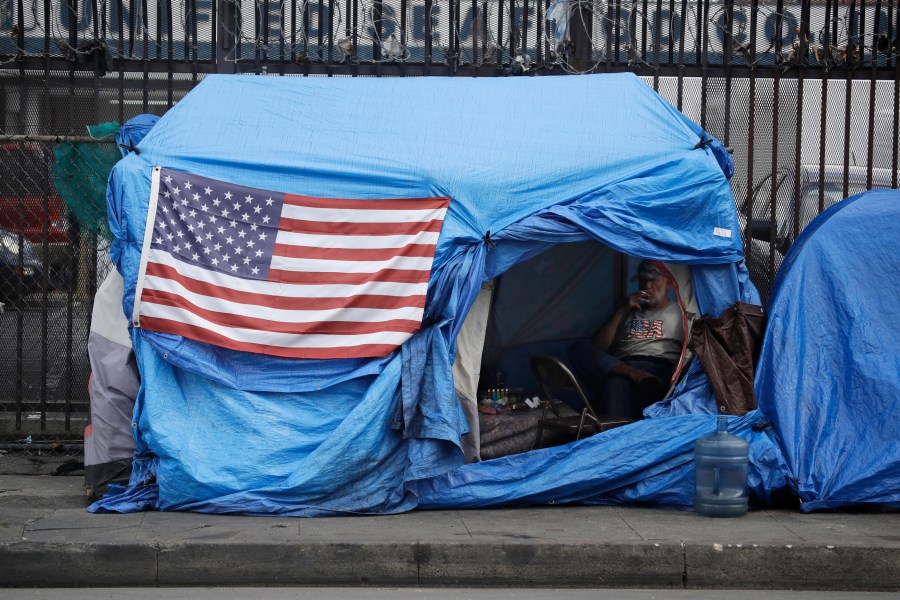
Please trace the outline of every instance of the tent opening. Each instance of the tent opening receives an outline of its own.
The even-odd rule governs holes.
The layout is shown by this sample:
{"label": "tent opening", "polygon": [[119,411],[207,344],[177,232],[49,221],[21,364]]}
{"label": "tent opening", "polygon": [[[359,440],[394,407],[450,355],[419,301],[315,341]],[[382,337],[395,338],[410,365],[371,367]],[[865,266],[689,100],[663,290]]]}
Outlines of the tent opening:
{"label": "tent opening", "polygon": [[[630,280],[641,258],[625,255],[595,240],[559,244],[540,254],[516,265],[483,286],[457,339],[457,358],[453,369],[455,385],[473,431],[468,442],[467,460],[476,455],[484,459],[530,450],[540,410],[503,411],[499,416],[477,411],[477,403],[495,389],[504,389],[511,402],[544,395],[529,369],[529,357],[538,354],[552,355],[568,364],[567,348],[576,341],[589,338],[613,313],[626,296],[637,289],[637,282]],[[669,264],[690,317],[697,313],[690,286],[689,267]],[[580,412],[579,401],[575,396],[559,398]],[[674,291],[670,290],[672,300],[677,301]],[[548,439],[545,444],[553,444],[556,440]]]}

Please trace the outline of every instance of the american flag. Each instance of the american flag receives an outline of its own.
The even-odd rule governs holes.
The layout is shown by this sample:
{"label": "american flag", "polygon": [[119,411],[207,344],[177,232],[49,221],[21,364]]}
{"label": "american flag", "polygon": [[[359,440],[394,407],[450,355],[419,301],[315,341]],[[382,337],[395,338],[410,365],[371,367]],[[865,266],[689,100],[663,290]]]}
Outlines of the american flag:
{"label": "american flag", "polygon": [[316,198],[245,187],[156,166],[153,171],[149,211],[133,319],[135,325],[150,331],[169,333],[231,349],[284,357],[329,359],[385,356],[397,348],[420,327],[437,240],[450,199],[445,197],[377,200]]}

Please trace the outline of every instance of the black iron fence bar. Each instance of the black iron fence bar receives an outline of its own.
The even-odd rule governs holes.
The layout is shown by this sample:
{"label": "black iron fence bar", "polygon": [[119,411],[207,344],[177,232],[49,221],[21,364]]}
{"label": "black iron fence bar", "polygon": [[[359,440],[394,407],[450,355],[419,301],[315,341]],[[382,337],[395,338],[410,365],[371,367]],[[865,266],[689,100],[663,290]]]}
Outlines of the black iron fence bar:
{"label": "black iron fence bar", "polygon": [[[536,40],[537,56],[537,64],[544,66],[548,66],[550,58],[549,37],[549,28],[546,36],[544,32],[544,27],[546,23],[546,13],[549,3],[545,0],[535,0],[537,8],[537,29]],[[488,6],[485,1],[485,8]],[[590,16],[593,17],[593,12]]]}
{"label": "black iron fence bar", "polygon": [[[311,43],[309,37],[309,25],[310,21],[309,0],[302,0],[302,23],[303,39],[302,52],[303,74],[308,75],[309,71],[311,49],[310,47]],[[351,53],[355,56],[357,39],[354,36],[353,47]],[[235,62],[233,70],[237,71],[237,65]]]}
{"label": "black iron fence bar", "polygon": [[[775,69],[773,80],[773,92],[772,99],[773,103],[772,114],[773,112],[771,163],[773,168],[773,174],[771,178],[769,206],[769,222],[770,228],[769,239],[773,242],[777,239],[777,206],[776,202],[779,179],[774,173],[775,168],[778,164],[779,128],[780,73],[780,69]],[[776,7],[775,36],[775,56],[781,56],[782,48],[781,43],[783,27],[783,0],[778,0]],[[768,273],[774,273],[776,269],[775,257],[776,253],[776,243],[769,243],[768,248]]]}
{"label": "black iron fence bar", "polygon": [[[303,60],[301,64],[284,62],[284,75],[312,75],[343,74],[399,76],[405,73],[411,76],[435,75],[444,76],[497,75],[497,66],[483,65],[473,65],[465,69],[456,68],[452,60],[446,63],[390,62],[355,62],[349,65],[343,64],[328,65],[324,63]],[[764,78],[774,78],[776,74],[782,75],[782,69],[764,65],[708,65],[705,69],[699,65],[660,65],[658,71],[659,77],[702,77],[727,78],[730,73],[733,78],[750,78],[751,74]],[[68,60],[51,58],[25,57],[16,61],[23,72],[35,70],[49,73],[45,79],[51,82],[59,79],[52,75],[53,71],[66,70],[72,65]],[[124,122],[124,92],[129,89],[125,79],[125,73],[145,73],[143,61],[113,61],[120,73],[122,84],[106,84],[101,77],[100,89],[121,90],[119,122]],[[210,61],[198,61],[196,68],[197,76],[227,72],[246,73],[258,73],[259,67],[246,63],[235,63],[231,59],[223,66]],[[161,83],[149,78],[149,74],[192,74],[192,64],[174,62],[170,71],[167,64],[148,61],[146,71],[148,78],[146,85],[148,90],[156,89]],[[630,72],[639,75],[653,76],[654,66],[611,63],[603,72]],[[869,69],[847,69],[844,74],[847,81],[869,81],[872,77]],[[558,65],[530,71],[527,76],[561,75],[569,73],[565,67]],[[876,80],[895,80],[896,68],[879,66],[876,72]],[[279,60],[260,65],[274,73],[280,71]],[[817,76],[826,79],[833,71],[816,68]],[[27,79],[27,75],[22,75],[23,81]]]}
{"label": "black iron fence bar", "polygon": [[[613,4],[614,5],[613,34],[613,39],[617,40],[621,39],[621,0],[615,0]],[[610,53],[611,60],[617,64],[621,62],[621,59],[619,51],[619,45],[615,43],[615,45]],[[608,63],[607,70],[612,66]],[[609,32],[607,29],[607,35],[609,38]]]}
{"label": "black iron fence bar", "polygon": [[613,50],[612,41],[612,35],[609,34],[612,30],[612,26],[610,25],[613,21],[615,8],[613,2],[606,2],[606,8],[605,21],[601,29],[604,35],[606,44],[604,53],[605,59],[605,72],[609,72],[612,65]]}
{"label": "black iron fence bar", "polygon": [[473,64],[478,64],[480,56],[479,51],[479,42],[480,35],[479,28],[480,24],[478,14],[479,9],[477,0],[472,0],[470,8],[471,10],[471,17],[472,37],[471,41],[472,61]]}
{"label": "black iron fence bar", "polygon": [[733,38],[733,6],[734,0],[726,0],[724,7],[724,20],[725,24],[724,39],[724,61],[726,66],[725,89],[725,119],[722,140],[726,147],[731,147],[731,122],[732,108],[731,104],[732,86]]}
{"label": "black iron fence bar", "polygon": [[[285,8],[287,3],[282,1],[283,2],[279,2],[279,26],[281,34],[278,40],[279,46],[278,59],[279,67],[279,74],[284,76],[284,64],[286,56],[285,51],[285,37],[284,33],[286,28]],[[196,39],[195,41],[195,47],[196,45]]]}
{"label": "black iron fence bar", "polygon": [[[754,208],[755,196],[753,192],[755,184],[754,175],[755,151],[755,126],[756,104],[756,71],[752,64],[749,79],[748,113],[747,172],[747,196],[745,200],[747,218],[743,238],[745,245],[745,255],[749,254],[751,240],[750,229],[752,225],[752,217],[756,214]],[[750,16],[750,32],[748,53],[751,57],[756,55],[757,12],[758,0],[752,0]]]}
{"label": "black iron fence bar", "polygon": [[[641,50],[640,61],[644,61],[648,55],[648,40],[651,38],[648,35],[648,18],[641,18]],[[642,0],[642,15],[645,17],[650,14],[648,8],[648,0]],[[658,54],[657,50],[653,47],[654,54]]]}
{"label": "black iron fence bar", "polygon": [[[456,34],[460,15],[458,10],[459,0],[449,0],[447,4],[449,17],[447,27],[447,45],[442,50],[444,56],[451,68],[451,72],[455,74],[458,66],[460,57],[459,38]],[[510,18],[511,28],[514,21],[514,17],[513,8],[514,2],[511,2]],[[380,0],[373,0],[375,2],[379,4]],[[380,53],[376,59],[380,58]]]}
{"label": "black iron fence bar", "polygon": [[[900,158],[898,150],[900,147],[900,57],[894,55],[894,103],[892,147],[892,188],[898,188],[898,171],[900,171]],[[895,48],[900,48],[900,7],[896,11]]]}
{"label": "black iron fence bar", "polygon": [[794,195],[793,222],[792,223],[794,240],[799,233],[800,226],[801,196],[801,183],[800,170],[802,153],[803,127],[804,89],[807,60],[809,33],[810,3],[804,2],[801,11],[801,19],[798,26],[799,42],[798,54],[796,58],[798,63],[797,84],[797,105],[795,119],[795,127],[794,184]]}
{"label": "black iron fence bar", "polygon": [[149,77],[149,64],[150,60],[149,53],[149,25],[147,21],[148,4],[148,0],[141,0],[141,14],[142,48],[141,52],[143,72],[142,105],[142,109],[144,113],[149,112],[149,89],[148,85]]}
{"label": "black iron fence bar", "polygon": [[[50,0],[44,0],[44,17],[45,21],[44,40],[44,58],[42,65],[44,72],[44,82],[42,110],[42,115],[45,123],[49,121],[50,108],[49,105],[49,84],[48,79],[50,72]],[[24,97],[24,85],[20,90],[20,97]],[[20,75],[24,83],[24,70],[20,70]],[[37,70],[37,64],[34,69]]]}
{"label": "black iron fence bar", "polygon": [[[24,18],[25,14],[24,5],[24,0],[18,0],[17,5],[18,12],[17,25],[18,30],[17,37],[17,42],[18,48],[25,48],[25,35],[26,31]],[[45,53],[49,55],[49,35],[45,35]],[[49,28],[49,19],[45,21]]]}
{"label": "black iron fence bar", "polygon": [[316,25],[316,51],[318,56],[322,57],[322,47],[325,42],[325,30],[322,26],[322,17],[325,13],[325,0],[318,0],[318,8],[319,12],[316,16],[319,22]]}
{"label": "black iron fence bar", "polygon": [[683,110],[683,80],[687,73],[685,62],[685,47],[687,12],[688,0],[682,0],[681,7],[681,12],[682,18],[679,20],[681,25],[679,39],[678,65],[677,72],[677,107],[679,111]]}
{"label": "black iron fence bar", "polygon": [[[629,39],[626,49],[626,59],[631,66],[637,65],[641,64],[642,57],[640,48],[637,45],[637,17],[635,9],[636,7],[636,0],[632,0],[630,13],[628,21],[627,31]],[[619,45],[622,43],[619,41]]]}
{"label": "black iron fence bar", "polygon": [[[502,47],[504,38],[503,36],[504,12],[504,0],[499,0],[497,12],[497,28],[498,34],[497,41]],[[503,52],[502,48],[497,49],[498,54],[497,59],[497,67],[498,73],[503,61]],[[430,14],[431,0],[426,0],[426,12],[429,16]],[[426,21],[430,21],[430,17]],[[429,39],[427,35],[425,39]]]}
{"label": "black iron fence bar", "polygon": [[[74,381],[73,374],[74,328],[74,286],[68,286],[66,293],[66,304],[65,359],[65,372],[64,426],[66,431],[71,430],[71,416],[73,404]],[[74,262],[75,257],[74,252],[79,244],[74,244],[69,250],[74,254],[70,258],[70,264]],[[93,298],[93,287],[88,293]],[[45,339],[44,343],[49,345],[49,340]],[[96,265],[96,260],[92,263]]]}
{"label": "black iron fence bar", "polygon": [[136,24],[135,20],[137,15],[136,4],[137,0],[130,0],[129,12],[128,35],[128,55],[133,57],[135,49],[135,40]]}
{"label": "black iron fence bar", "polygon": [[704,0],[703,4],[698,6],[698,12],[702,10],[702,28],[698,30],[701,31],[702,40],[701,44],[702,50],[702,58],[700,62],[703,73],[701,80],[701,125],[705,130],[708,126],[707,121],[708,89],[709,81],[708,68],[709,46],[709,24],[710,4],[709,0]]}
{"label": "black iron fence bar", "polygon": [[[262,43],[257,45],[255,51],[257,62],[268,62],[269,58],[268,50],[269,38],[269,0],[262,0],[262,6],[261,11],[258,1],[256,4],[256,36],[257,40],[261,39]],[[260,60],[260,53],[262,56],[262,60]]]}
{"label": "black iron fence bar", "polygon": [[[297,55],[296,51],[297,45],[296,35],[297,29],[296,25],[297,5],[296,0],[291,0],[289,7],[290,13],[290,52],[287,58],[292,63],[297,60]],[[282,9],[282,23],[285,24],[287,20],[284,15],[285,6],[289,5],[284,1]],[[282,51],[282,63],[286,57]],[[284,75],[283,64],[280,73]],[[346,25],[349,27],[349,18]],[[349,37],[349,30],[346,36]],[[213,3],[214,7],[218,3]],[[281,36],[283,41],[285,36]],[[349,13],[349,7],[347,12]]]}
{"label": "black iron fence bar", "polygon": [[654,59],[653,66],[653,87],[655,91],[659,92],[659,76],[660,56],[662,55],[661,42],[662,23],[660,17],[662,13],[662,0],[656,0],[656,26],[654,27],[653,36]]}
{"label": "black iron fence bar", "polygon": [[[41,342],[40,363],[42,373],[46,373],[49,361],[48,348],[48,297],[49,293],[47,276],[41,279],[41,331],[40,338]],[[47,177],[41,177],[40,183],[41,201],[42,245],[46,247],[49,240],[49,206],[50,198],[49,181]],[[40,430],[45,432],[47,424],[48,392],[47,377],[41,377],[40,394]],[[49,273],[49,253],[41,253],[42,269],[44,273]]]}
{"label": "black iron fence bar", "polygon": [[457,68],[461,67],[463,54],[462,36],[460,34],[460,30],[463,24],[462,18],[462,8],[463,0],[449,0],[450,5],[455,15],[453,29],[451,35],[451,40],[453,40],[453,58],[454,67]]}
{"label": "black iron fence bar", "polygon": [[528,13],[529,4],[528,0],[522,0],[523,4],[522,3],[521,38],[521,47],[520,54],[524,57],[528,52],[527,38],[528,38]]}
{"label": "black iron fence bar", "polygon": [[[169,0],[156,0],[156,28],[155,39],[159,41],[165,39],[163,33],[163,28],[165,21],[164,15],[172,14],[170,9],[163,13],[164,7],[168,4]],[[157,42],[154,46],[154,55],[153,59],[158,61],[163,59],[163,45]]]}
{"label": "black iron fence bar", "polygon": [[[852,84],[848,77],[846,82],[845,97],[844,147],[844,155],[843,170],[844,174],[843,183],[843,197],[847,197],[849,190],[850,145],[851,123]],[[847,52],[846,57],[850,64],[854,64],[855,48],[855,38],[857,34],[855,12],[856,4],[855,0],[850,1],[849,11]]]}
{"label": "black iron fence bar", "polygon": [[[697,35],[702,35],[703,27],[703,4],[700,2],[695,2],[695,11],[696,21],[694,25]],[[700,64],[702,60],[702,40],[697,40],[701,43],[695,43],[694,46],[695,55],[694,60],[695,64]],[[685,13],[685,18],[688,16]]]}
{"label": "black iron fence bar", "polygon": [[[432,42],[432,34],[433,36],[431,14],[434,9],[433,0],[425,0],[425,68],[424,75],[431,75],[432,52],[434,52],[434,48]],[[500,7],[497,13],[497,18],[501,39],[503,35],[503,0],[500,0]],[[501,55],[500,60],[504,59]]]}
{"label": "black iron fence bar", "polygon": [[[171,6],[173,0],[166,0],[166,6],[168,10],[169,17],[166,21],[166,38],[167,90],[166,101],[169,108],[173,106],[174,102],[173,81],[174,75],[172,67],[174,55],[173,23]],[[217,3],[213,3],[213,10],[214,10]],[[195,66],[194,73],[196,78],[196,64]],[[213,35],[216,34],[214,29]]]}
{"label": "black iron fence bar", "polygon": [[[673,21],[675,13],[675,0],[669,0],[669,7],[666,21],[668,59],[668,63],[673,63],[675,55],[674,44],[675,39],[673,27]],[[663,22],[658,13],[657,22],[657,28],[662,29]]]}
{"label": "black iron fence bar", "polygon": [[[197,72],[196,67],[198,60],[198,33],[197,28],[198,24],[197,5],[196,0],[189,0],[190,10],[190,32],[191,46],[190,53],[192,69],[192,81],[197,82]],[[210,35],[214,35],[215,29],[213,28]],[[171,11],[169,21],[171,22]],[[214,44],[214,37],[212,41]]]}
{"label": "black iron fence bar", "polygon": [[[15,415],[16,429],[20,429],[22,424],[22,415],[23,409],[21,401],[24,391],[24,311],[17,311],[16,356],[16,400]],[[24,253],[23,234],[25,227],[25,198],[21,196],[18,200],[18,241],[17,264],[24,265]],[[17,296],[21,297],[24,290],[23,282],[20,278],[17,282]]]}
{"label": "black iron fence bar", "polygon": [[[328,17],[328,55],[327,62],[329,67],[333,66],[333,60],[334,58],[333,54],[334,48],[334,8],[335,0],[329,0]],[[328,74],[332,74],[330,70]]]}
{"label": "black iron fence bar", "polygon": [[[874,69],[877,60],[872,59],[872,65],[873,69],[870,84],[869,111],[869,118],[868,123],[870,135],[868,136],[867,155],[867,189],[871,189],[873,184],[873,180],[875,125],[876,91],[876,73]],[[881,10],[882,4],[881,0],[876,1],[874,26],[872,32],[872,47],[877,48],[879,40]]]}
{"label": "black iron fence bar", "polygon": [[[818,193],[818,212],[824,211],[824,200],[825,180],[824,175],[826,142],[826,128],[828,100],[829,77],[830,73],[827,72],[823,75],[821,87],[821,98],[822,108],[820,117],[819,160]],[[826,0],[825,11],[825,18],[824,39],[822,40],[823,50],[830,48],[830,36],[828,26],[831,18],[832,0]]]}
{"label": "black iron fence bar", "polygon": [[[488,4],[485,0],[482,5],[482,17],[481,19],[483,47],[482,63],[489,58],[487,54],[489,47],[490,49],[490,58],[487,62],[492,62],[499,63],[499,61],[495,56],[495,49],[493,45],[489,45],[488,35],[489,27],[489,15]],[[545,56],[549,57],[549,44],[546,44],[546,51]]]}
{"label": "black iron fence bar", "polygon": [[353,10],[352,17],[353,21],[352,26],[352,37],[350,57],[353,62],[353,67],[352,74],[355,76],[359,74],[358,67],[357,55],[359,39],[359,4],[358,0],[353,0]]}

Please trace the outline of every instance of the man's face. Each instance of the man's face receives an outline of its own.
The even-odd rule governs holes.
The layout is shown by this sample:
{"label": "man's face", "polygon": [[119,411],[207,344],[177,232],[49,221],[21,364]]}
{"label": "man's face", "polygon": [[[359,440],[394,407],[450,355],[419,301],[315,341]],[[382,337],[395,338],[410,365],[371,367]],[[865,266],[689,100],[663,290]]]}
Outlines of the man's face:
{"label": "man's face", "polygon": [[639,280],[639,289],[644,293],[641,302],[646,308],[655,308],[661,306],[667,298],[668,281],[665,277],[647,278],[641,277]]}

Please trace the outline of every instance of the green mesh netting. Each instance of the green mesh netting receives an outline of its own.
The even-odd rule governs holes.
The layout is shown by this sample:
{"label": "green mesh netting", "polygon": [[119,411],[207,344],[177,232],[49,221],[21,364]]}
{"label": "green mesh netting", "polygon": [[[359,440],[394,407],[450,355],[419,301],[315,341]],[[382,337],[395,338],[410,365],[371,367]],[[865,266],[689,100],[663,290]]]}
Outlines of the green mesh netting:
{"label": "green mesh netting", "polygon": [[121,126],[115,121],[87,127],[90,136],[98,140],[98,143],[73,143],[65,142],[57,145],[54,150],[53,179],[54,186],[83,231],[96,233],[99,247],[105,248],[112,239],[107,220],[106,203],[106,189],[109,172],[122,155],[115,144],[115,136]]}

